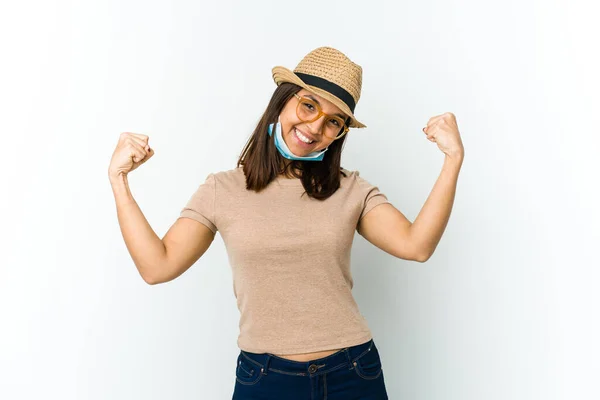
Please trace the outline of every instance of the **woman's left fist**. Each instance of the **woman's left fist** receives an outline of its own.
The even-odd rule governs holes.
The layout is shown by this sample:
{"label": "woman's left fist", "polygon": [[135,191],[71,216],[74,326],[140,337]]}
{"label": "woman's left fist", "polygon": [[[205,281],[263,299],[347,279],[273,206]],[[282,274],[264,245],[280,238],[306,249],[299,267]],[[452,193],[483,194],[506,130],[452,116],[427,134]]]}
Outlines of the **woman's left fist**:
{"label": "woman's left fist", "polygon": [[458,128],[455,115],[447,111],[446,113],[430,118],[426,127],[423,128],[423,132],[427,135],[427,139],[437,144],[439,149],[449,157],[454,158],[460,158],[464,157],[464,149]]}

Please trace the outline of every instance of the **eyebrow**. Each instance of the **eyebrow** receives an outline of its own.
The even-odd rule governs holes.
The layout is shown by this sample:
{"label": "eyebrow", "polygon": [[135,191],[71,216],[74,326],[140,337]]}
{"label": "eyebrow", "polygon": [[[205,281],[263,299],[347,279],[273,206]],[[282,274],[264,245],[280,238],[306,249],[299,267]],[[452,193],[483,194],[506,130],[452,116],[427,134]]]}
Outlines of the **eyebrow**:
{"label": "eyebrow", "polygon": [[[307,97],[311,99],[321,106],[322,106],[318,100],[313,96],[309,94],[304,96]],[[343,119],[344,119],[348,118],[344,115],[339,113],[335,113],[337,114],[332,114],[338,116]]]}

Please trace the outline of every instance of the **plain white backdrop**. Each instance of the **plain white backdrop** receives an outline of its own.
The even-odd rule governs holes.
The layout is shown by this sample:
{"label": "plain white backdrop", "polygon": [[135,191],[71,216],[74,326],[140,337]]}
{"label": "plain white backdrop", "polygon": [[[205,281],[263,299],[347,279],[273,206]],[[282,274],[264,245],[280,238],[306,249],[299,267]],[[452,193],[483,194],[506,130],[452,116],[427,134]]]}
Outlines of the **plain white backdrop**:
{"label": "plain white backdrop", "polygon": [[148,134],[157,155],[129,176],[133,194],[156,233],[162,237],[207,173],[232,168],[275,88],[270,69],[277,64],[293,69],[305,54],[319,46],[335,46],[364,68],[363,91],[355,113],[369,128],[350,131],[341,164],[379,186],[397,208],[414,221],[439,175],[444,156],[420,131],[430,117],[447,111],[455,113],[466,151],[452,216],[435,254],[425,265],[393,258],[356,235],[352,255],[355,297],[380,349],[390,399],[422,400],[593,399],[600,398],[599,243],[599,74],[597,3],[590,1],[446,1],[402,2],[358,1],[314,2],[250,1],[62,1],[2,2],[0,9],[0,162],[2,182],[0,201],[0,399],[37,399],[230,399],[234,387],[239,313],[235,305],[230,268],[221,236],[192,268],[173,282],[150,287],[140,278],[121,237],[107,171],[120,131]]}

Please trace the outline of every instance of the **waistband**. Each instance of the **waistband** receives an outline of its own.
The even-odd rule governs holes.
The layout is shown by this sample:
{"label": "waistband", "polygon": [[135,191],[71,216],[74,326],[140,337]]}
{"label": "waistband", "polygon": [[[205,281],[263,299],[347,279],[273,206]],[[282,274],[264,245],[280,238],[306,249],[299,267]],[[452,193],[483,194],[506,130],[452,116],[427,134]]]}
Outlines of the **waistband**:
{"label": "waistband", "polygon": [[270,372],[275,372],[289,375],[308,376],[315,376],[330,372],[347,366],[351,366],[354,362],[372,349],[375,341],[371,339],[367,342],[354,346],[344,348],[326,357],[304,362],[285,359],[270,353],[253,353],[241,350],[241,355],[249,362],[261,369],[262,373],[266,375]]}

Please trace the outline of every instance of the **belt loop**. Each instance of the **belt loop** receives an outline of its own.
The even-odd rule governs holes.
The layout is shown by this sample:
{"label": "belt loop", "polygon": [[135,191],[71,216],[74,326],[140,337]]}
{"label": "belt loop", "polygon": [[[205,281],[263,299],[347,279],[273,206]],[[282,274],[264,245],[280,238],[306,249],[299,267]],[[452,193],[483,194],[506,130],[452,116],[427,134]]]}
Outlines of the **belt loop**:
{"label": "belt loop", "polygon": [[269,367],[269,363],[271,359],[271,355],[270,354],[266,354],[266,359],[263,372],[264,375],[267,375],[267,372]]}
{"label": "belt loop", "polygon": [[347,357],[348,361],[348,363],[351,365],[352,364],[351,359],[349,352],[349,348],[347,347],[343,349],[345,350],[344,351]]}

